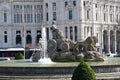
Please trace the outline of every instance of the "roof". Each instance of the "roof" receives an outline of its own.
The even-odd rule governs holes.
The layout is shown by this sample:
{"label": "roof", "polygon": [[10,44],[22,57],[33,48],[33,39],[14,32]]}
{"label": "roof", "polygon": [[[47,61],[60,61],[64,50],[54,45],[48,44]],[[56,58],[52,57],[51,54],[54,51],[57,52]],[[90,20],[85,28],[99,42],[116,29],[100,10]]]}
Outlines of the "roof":
{"label": "roof", "polygon": [[[3,48],[1,49],[0,50],[1,51],[24,51],[24,48]],[[41,50],[36,48],[35,48],[31,48],[30,51]]]}

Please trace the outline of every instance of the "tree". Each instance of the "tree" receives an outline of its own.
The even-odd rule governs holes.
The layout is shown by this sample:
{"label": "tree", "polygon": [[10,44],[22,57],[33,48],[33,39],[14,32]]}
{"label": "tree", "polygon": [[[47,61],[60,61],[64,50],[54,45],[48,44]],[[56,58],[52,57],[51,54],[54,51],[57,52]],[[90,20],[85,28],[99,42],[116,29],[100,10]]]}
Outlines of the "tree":
{"label": "tree", "polygon": [[15,55],[15,59],[24,59],[24,57],[22,53],[19,53]]}
{"label": "tree", "polygon": [[83,61],[82,61],[74,71],[73,73],[72,80],[96,80],[96,76],[94,71],[93,70],[90,66],[91,65],[89,65]]}

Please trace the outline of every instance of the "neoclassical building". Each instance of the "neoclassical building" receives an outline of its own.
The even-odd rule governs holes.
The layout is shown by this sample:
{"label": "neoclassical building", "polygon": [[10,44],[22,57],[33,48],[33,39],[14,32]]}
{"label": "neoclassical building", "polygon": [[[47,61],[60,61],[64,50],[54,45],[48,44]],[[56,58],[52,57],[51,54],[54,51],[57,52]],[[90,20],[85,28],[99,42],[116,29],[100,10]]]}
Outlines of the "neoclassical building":
{"label": "neoclassical building", "polygon": [[63,31],[64,36],[69,39],[71,39],[75,41],[83,41],[89,36],[95,36],[97,37],[99,41],[98,45],[101,52],[110,53],[119,53],[120,51],[120,27],[118,23],[119,23],[120,17],[120,0],[0,0],[0,34],[0,47],[1,49],[6,48],[16,48],[23,47],[25,41],[26,45],[36,46],[39,41],[39,39],[41,36],[41,30],[42,26],[46,27],[47,37],[47,39],[51,39],[52,37],[51,33],[50,28],[52,25],[52,21],[55,20],[58,28]]}

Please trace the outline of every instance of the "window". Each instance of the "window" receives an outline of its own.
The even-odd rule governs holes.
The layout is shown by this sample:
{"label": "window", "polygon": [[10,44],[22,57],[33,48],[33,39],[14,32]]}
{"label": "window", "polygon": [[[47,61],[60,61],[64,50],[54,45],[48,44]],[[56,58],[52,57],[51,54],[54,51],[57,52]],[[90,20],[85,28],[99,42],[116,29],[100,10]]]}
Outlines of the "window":
{"label": "window", "polygon": [[43,15],[41,11],[43,7],[41,6],[43,5],[34,5],[34,22],[36,23],[40,23],[42,21],[43,17]]}
{"label": "window", "polygon": [[38,30],[37,32],[36,43],[37,45],[39,43],[39,39],[43,36],[41,36],[41,30]]}
{"label": "window", "polygon": [[90,19],[90,12],[91,11],[87,10],[87,19]]}
{"label": "window", "polygon": [[7,31],[4,31],[4,43],[7,43]]}
{"label": "window", "polygon": [[73,16],[72,14],[72,10],[69,10],[69,20],[71,20]]}
{"label": "window", "polygon": [[104,21],[106,21],[106,14],[104,13],[103,17],[104,15]]}
{"label": "window", "polygon": [[84,26],[84,38],[86,38],[87,34],[87,28],[88,27]]}
{"label": "window", "polygon": [[68,32],[68,27],[65,27],[65,37],[68,38],[68,34],[67,36]]}
{"label": "window", "polygon": [[76,6],[76,1],[74,0],[73,3],[74,6]]}
{"label": "window", "polygon": [[20,31],[16,31],[16,35],[20,35],[21,32]]}
{"label": "window", "polygon": [[117,13],[116,15],[116,21],[118,22],[119,21],[119,17]]}
{"label": "window", "polygon": [[32,5],[24,5],[24,10],[32,10]]}
{"label": "window", "polygon": [[46,14],[46,21],[48,21],[49,20],[48,11]]}
{"label": "window", "polygon": [[56,10],[56,3],[54,2],[52,3],[53,7],[53,11]]}
{"label": "window", "polygon": [[4,35],[4,42],[7,43],[7,35]]}
{"label": "window", "polygon": [[49,40],[49,28],[46,28],[47,36],[47,40]]}
{"label": "window", "polygon": [[98,8],[98,4],[95,4],[95,7]]}
{"label": "window", "polygon": [[119,7],[117,5],[116,7],[116,11],[119,11]]}
{"label": "window", "polygon": [[[31,5],[24,5],[24,22],[27,23],[32,23],[33,21],[33,20],[32,7],[34,6]],[[40,7],[40,6],[39,5],[39,7]]]}
{"label": "window", "polygon": [[104,9],[106,9],[106,5],[104,5]]}
{"label": "window", "polygon": [[4,13],[4,22],[7,22],[7,13]]}
{"label": "window", "polygon": [[7,34],[7,31],[5,31],[4,34]]}
{"label": "window", "polygon": [[22,5],[14,5],[14,10],[22,10]]}
{"label": "window", "polygon": [[86,6],[86,2],[84,0],[83,5],[84,6]]}
{"label": "window", "polygon": [[26,43],[27,44],[32,44],[32,42],[31,31],[27,31]]}
{"label": "window", "polygon": [[96,22],[98,19],[98,13],[96,13]]}
{"label": "window", "polygon": [[41,21],[41,14],[40,13],[36,13],[35,16],[35,23],[40,23]]}
{"label": "window", "polygon": [[73,40],[73,29],[71,25],[70,30],[70,39]]}
{"label": "window", "polygon": [[22,23],[22,5],[14,5],[14,12],[13,10],[14,14],[14,23]]}
{"label": "window", "polygon": [[75,41],[77,41],[77,26],[75,26],[74,29],[75,37]]}
{"label": "window", "polygon": [[46,8],[48,8],[48,3],[45,4]]}
{"label": "window", "polygon": [[27,39],[26,44],[32,44],[32,39],[31,35],[27,35],[26,39],[26,41]]}
{"label": "window", "polygon": [[16,31],[16,44],[21,44],[22,43],[21,38],[21,34],[20,36],[21,32],[20,31]]}
{"label": "window", "polygon": [[22,23],[22,14],[16,13],[14,15],[14,23]]}
{"label": "window", "polygon": [[112,5],[110,5],[110,10],[112,10]]}
{"label": "window", "polygon": [[69,4],[67,3],[69,2],[65,1],[65,7]]}
{"label": "window", "polygon": [[87,30],[87,37],[90,36],[91,36],[90,27],[88,25]]}
{"label": "window", "polygon": [[56,20],[56,12],[53,12],[53,20],[57,21]]}
{"label": "window", "polygon": [[42,5],[34,5],[34,9],[37,10],[38,10],[42,9]]}
{"label": "window", "polygon": [[16,35],[16,44],[21,44],[21,36],[20,35]]}
{"label": "window", "polygon": [[24,19],[25,23],[32,23],[33,21],[33,15],[30,13],[25,13],[24,15]]}
{"label": "window", "polygon": [[113,19],[112,16],[114,15],[110,14],[110,19],[111,23]]}

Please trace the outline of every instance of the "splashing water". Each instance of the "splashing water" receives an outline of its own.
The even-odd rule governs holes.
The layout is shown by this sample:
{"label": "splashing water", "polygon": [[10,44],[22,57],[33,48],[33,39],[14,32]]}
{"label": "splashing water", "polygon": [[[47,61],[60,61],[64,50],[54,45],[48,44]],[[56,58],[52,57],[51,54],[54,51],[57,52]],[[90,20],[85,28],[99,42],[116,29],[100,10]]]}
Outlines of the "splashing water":
{"label": "splashing water", "polygon": [[49,57],[48,58],[47,51],[47,45],[46,32],[46,28],[44,27],[42,27],[42,37],[40,41],[39,40],[40,46],[42,53],[43,54],[39,55],[43,57],[39,60],[39,63],[44,64],[48,64],[53,63]]}

